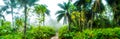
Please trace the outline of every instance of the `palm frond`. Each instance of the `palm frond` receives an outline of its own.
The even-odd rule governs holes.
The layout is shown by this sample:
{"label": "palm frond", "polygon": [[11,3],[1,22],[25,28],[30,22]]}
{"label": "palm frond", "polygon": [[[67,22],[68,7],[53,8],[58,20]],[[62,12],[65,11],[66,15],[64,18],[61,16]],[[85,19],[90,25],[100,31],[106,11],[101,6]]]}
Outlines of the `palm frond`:
{"label": "palm frond", "polygon": [[105,8],[101,0],[97,0],[99,1],[95,1],[94,5],[92,6],[93,12],[101,12],[105,10]]}
{"label": "palm frond", "polygon": [[5,11],[10,7],[6,6],[2,6],[0,10],[0,14],[2,11]]}
{"label": "palm frond", "polygon": [[21,6],[22,6],[26,5],[31,6],[35,4],[35,2],[39,1],[37,0],[17,0],[20,5]]}
{"label": "palm frond", "polygon": [[47,9],[47,11],[45,13],[48,15],[50,15],[50,10]]}
{"label": "palm frond", "polygon": [[57,17],[57,21],[59,22],[64,16],[64,14],[59,14]]}
{"label": "palm frond", "polygon": [[57,14],[62,14],[66,12],[62,10],[61,10],[60,10],[55,13]]}
{"label": "palm frond", "polygon": [[58,4],[58,6],[64,10],[66,10],[66,7],[62,4]]}

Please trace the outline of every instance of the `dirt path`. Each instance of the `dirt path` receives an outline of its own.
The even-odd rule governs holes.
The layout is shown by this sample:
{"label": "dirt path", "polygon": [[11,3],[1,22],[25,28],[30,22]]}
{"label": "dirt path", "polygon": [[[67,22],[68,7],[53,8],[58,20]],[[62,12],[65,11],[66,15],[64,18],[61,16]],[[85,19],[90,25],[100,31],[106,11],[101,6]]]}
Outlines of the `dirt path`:
{"label": "dirt path", "polygon": [[58,39],[58,33],[55,33],[57,34],[50,39]]}

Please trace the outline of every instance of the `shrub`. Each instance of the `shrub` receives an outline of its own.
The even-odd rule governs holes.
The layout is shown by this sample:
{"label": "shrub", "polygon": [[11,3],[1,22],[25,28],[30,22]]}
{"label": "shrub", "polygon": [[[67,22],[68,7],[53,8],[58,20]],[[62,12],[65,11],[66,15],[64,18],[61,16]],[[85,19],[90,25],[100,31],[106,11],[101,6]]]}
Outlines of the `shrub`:
{"label": "shrub", "polygon": [[86,30],[83,32],[75,33],[75,37],[74,35],[73,39],[79,38],[77,39],[120,39],[120,28],[116,28],[112,29],[113,28],[109,28],[105,29],[98,29],[90,30]]}
{"label": "shrub", "polygon": [[0,25],[0,36],[5,35],[12,33],[13,30],[10,25],[10,22],[6,21],[5,21],[1,27]]}
{"label": "shrub", "polygon": [[22,39],[22,33],[13,33],[9,34],[0,36],[0,39]]}
{"label": "shrub", "polygon": [[[35,27],[36,26],[32,27],[32,28],[27,30],[26,35],[26,39],[49,39],[53,36],[55,35],[55,30],[53,28],[46,26],[39,26]],[[6,27],[1,26],[0,31],[0,39],[22,39],[23,35],[23,32],[12,32],[11,29],[10,29]]]}
{"label": "shrub", "polygon": [[67,26],[63,26],[65,27],[60,28],[59,33],[60,34],[58,34],[60,39],[120,39],[120,28],[107,28],[101,29],[103,28],[99,29],[95,29],[91,30],[87,29],[85,31],[81,32],[77,31],[79,32],[73,32],[75,31],[71,32],[67,30]]}
{"label": "shrub", "polygon": [[71,39],[74,35],[75,32],[72,32],[68,31],[68,26],[64,26],[60,28],[58,32],[59,39]]}
{"label": "shrub", "polygon": [[46,26],[39,26],[37,27],[33,27],[32,30],[28,31],[27,32],[27,38],[30,39],[49,39],[53,36],[55,35],[55,30],[53,28]]}

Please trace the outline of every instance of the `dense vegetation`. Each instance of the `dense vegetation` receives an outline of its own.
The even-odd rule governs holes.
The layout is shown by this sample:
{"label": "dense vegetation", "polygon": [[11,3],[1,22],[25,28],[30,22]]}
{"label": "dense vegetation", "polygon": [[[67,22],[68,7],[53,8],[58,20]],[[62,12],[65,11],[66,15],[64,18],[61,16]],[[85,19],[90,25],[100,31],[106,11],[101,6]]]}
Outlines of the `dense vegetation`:
{"label": "dense vegetation", "polygon": [[[55,35],[55,29],[51,28],[53,27],[43,26],[39,26],[33,27],[35,26],[30,26],[30,27],[26,29],[29,29],[25,32],[28,33],[26,35],[26,39],[48,39]],[[23,33],[21,29],[23,28],[19,28],[15,29],[11,27],[10,26],[10,22],[3,22],[6,24],[4,26],[0,26],[0,39],[23,39],[23,34],[21,33]]]}
{"label": "dense vegetation", "polygon": [[69,31],[67,30],[67,26],[63,26],[65,27],[60,28],[59,33],[59,38],[62,39],[120,39],[120,28],[119,27],[117,28],[118,27],[114,28],[103,28],[95,29],[91,30],[87,29],[82,32],[78,31],[75,30],[77,29],[73,29],[73,31]]}
{"label": "dense vegetation", "polygon": [[[50,11],[47,7],[49,6],[42,4],[37,4],[36,2],[40,0],[3,0],[3,1],[5,5],[0,6],[0,39],[51,39],[51,37],[55,36],[56,33],[58,33],[58,35],[59,39],[120,39],[120,1],[118,0],[104,0],[107,3],[104,3],[102,2],[103,0],[77,0],[73,3],[71,3],[75,0],[68,0],[68,2],[59,3],[58,5],[61,9],[56,12],[57,17],[56,17],[58,22],[62,20],[64,26],[62,27],[57,31],[53,27],[47,26],[45,24],[46,16],[52,16],[50,15]],[[33,14],[34,14],[36,18],[37,21],[33,24],[28,22],[30,22],[30,17],[34,15],[30,15]],[[5,18],[7,14],[9,14],[13,17],[9,17],[13,19],[12,20],[11,22],[6,20]],[[23,14],[20,14],[20,11],[16,12],[17,11],[13,11],[16,9],[21,9]],[[34,19],[33,21],[35,21]]]}

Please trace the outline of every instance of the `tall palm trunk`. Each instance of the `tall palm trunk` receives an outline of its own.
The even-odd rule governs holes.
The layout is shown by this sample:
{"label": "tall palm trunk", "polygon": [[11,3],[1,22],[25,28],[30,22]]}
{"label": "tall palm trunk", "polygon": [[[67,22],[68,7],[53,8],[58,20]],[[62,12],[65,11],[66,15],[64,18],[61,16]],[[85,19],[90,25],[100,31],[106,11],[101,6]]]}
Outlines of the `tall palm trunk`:
{"label": "tall palm trunk", "polygon": [[92,15],[91,19],[92,17],[90,25],[90,29],[92,29],[93,25],[94,17],[94,13],[92,13]]}
{"label": "tall palm trunk", "polygon": [[72,22],[71,17],[69,14],[70,13],[67,13],[67,17],[68,23],[68,29],[70,32],[71,28],[71,20]]}
{"label": "tall palm trunk", "polygon": [[26,39],[26,32],[27,20],[27,5],[24,5],[24,7],[25,19],[24,24],[25,22],[24,27],[24,38]]}
{"label": "tall palm trunk", "polygon": [[14,22],[13,11],[13,7],[11,7],[12,17],[12,25],[15,29]]}
{"label": "tall palm trunk", "polygon": [[81,27],[79,27],[81,32],[82,32],[82,28],[83,28],[81,20],[81,16],[80,14],[80,19],[79,24],[80,22],[79,26]]}
{"label": "tall palm trunk", "polygon": [[45,24],[45,14],[43,14],[43,27]]}
{"label": "tall palm trunk", "polygon": [[[41,21],[39,19],[39,27],[41,25]],[[42,18],[40,17],[42,16],[38,15],[39,18]]]}

